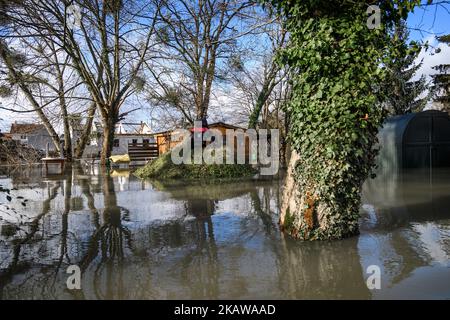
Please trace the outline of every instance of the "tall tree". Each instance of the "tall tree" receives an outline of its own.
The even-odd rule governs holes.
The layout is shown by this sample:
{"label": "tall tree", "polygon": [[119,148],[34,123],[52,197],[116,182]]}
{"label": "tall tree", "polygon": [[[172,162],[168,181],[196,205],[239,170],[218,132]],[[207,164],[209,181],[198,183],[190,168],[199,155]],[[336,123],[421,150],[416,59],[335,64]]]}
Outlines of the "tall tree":
{"label": "tall tree", "polygon": [[254,106],[249,118],[248,128],[256,129],[262,111],[264,107],[268,108],[268,101],[274,90],[287,75],[288,71],[279,64],[277,62],[275,58],[278,51],[285,47],[288,38],[286,30],[282,26],[279,17],[277,23],[272,24],[272,28],[268,29],[267,31],[271,45],[269,53],[266,57],[266,60],[264,64],[263,79],[259,88]]}
{"label": "tall tree", "polygon": [[[61,127],[64,133],[64,138],[62,151],[66,160],[72,161],[73,157],[77,158],[81,157],[87,143],[86,139],[78,139],[75,144],[75,156],[72,151],[72,135],[71,124],[72,112],[79,114],[81,109],[84,109],[82,113],[87,116],[86,124],[82,130],[82,137],[90,134],[94,114],[96,110],[79,77],[71,66],[71,61],[61,48],[56,47],[54,42],[36,37],[31,39],[23,36],[20,30],[14,30],[14,41],[15,47],[21,47],[20,52],[10,49],[4,41],[0,53],[0,60],[5,67],[0,69],[0,96],[9,97],[12,102],[0,107],[14,113],[35,113],[46,128],[53,141],[56,149],[60,153],[60,141],[56,128]],[[22,98],[28,99],[28,104],[24,103]],[[86,104],[91,104],[87,109]]]}
{"label": "tall tree", "polygon": [[133,94],[143,79],[138,75],[142,70],[142,66],[153,46],[156,22],[156,17],[159,11],[159,0],[146,1],[142,0],[112,0],[102,1],[98,0],[70,1],[49,0],[45,1],[35,0],[23,0],[23,6],[12,15],[14,23],[19,27],[30,31],[29,36],[37,36],[50,39],[70,57],[73,66],[80,76],[95,103],[102,121],[103,133],[103,142],[101,158],[102,165],[106,163],[112,151],[115,126],[123,115],[120,110],[129,96]]}
{"label": "tall tree", "polygon": [[[219,69],[235,56],[238,49],[238,39],[254,31],[258,26],[251,11],[256,8],[255,1],[247,0],[166,0],[161,9],[159,18],[162,22],[158,29],[158,37],[162,43],[160,57],[157,62],[157,67],[151,65],[149,69],[155,78],[156,90],[151,90],[150,98],[155,103],[177,110],[188,123],[207,117],[214,81],[223,76],[227,72]],[[251,27],[245,21],[251,21]]]}
{"label": "tall tree", "polygon": [[[439,73],[432,75],[433,81],[433,85],[432,89],[434,93],[434,97],[433,99],[438,105],[441,109],[450,112],[450,64],[441,64],[433,67]],[[439,42],[450,46],[450,34],[444,36],[438,37]]]}
{"label": "tall tree", "polygon": [[419,1],[408,1],[400,0],[375,2],[381,6],[373,9],[375,16],[368,16],[367,10],[375,1],[327,0],[301,1],[274,0],[272,2],[286,18],[286,29],[290,32],[290,44],[282,53],[280,61],[294,69],[292,99],[286,111],[290,120],[290,139],[294,151],[290,161],[280,220],[281,227],[293,237],[304,240],[339,239],[357,234],[362,185],[371,172],[375,162],[377,134],[385,115],[380,105],[383,95],[379,89],[384,79],[383,60],[387,55],[386,49],[390,44],[389,30],[396,21],[407,18],[407,14]]}
{"label": "tall tree", "polygon": [[[32,85],[39,83],[41,81],[33,75],[31,75],[24,69],[26,66],[23,55],[10,49],[5,42],[0,40],[0,60],[5,66],[6,71],[3,72],[6,76],[9,85],[15,85],[20,88],[21,91],[29,103],[33,110],[37,115],[49,134],[57,152],[60,153],[61,149],[59,137],[54,127],[45,113],[43,109],[43,105],[40,104],[37,97],[33,94]],[[2,86],[2,96],[9,95],[13,92],[8,87]],[[0,108],[5,109],[5,106]],[[9,111],[15,111],[14,109]],[[6,93],[5,88],[7,88]]]}
{"label": "tall tree", "polygon": [[385,64],[387,72],[386,79],[383,86],[386,97],[386,107],[390,115],[400,115],[408,113],[421,111],[426,105],[428,101],[426,77],[423,75],[417,80],[413,80],[417,72],[422,67],[422,62],[416,63],[417,58],[420,53],[421,48],[417,42],[408,40],[409,34],[405,21],[401,20],[396,24],[391,33],[391,42],[388,48],[392,54],[392,59],[387,59]]}

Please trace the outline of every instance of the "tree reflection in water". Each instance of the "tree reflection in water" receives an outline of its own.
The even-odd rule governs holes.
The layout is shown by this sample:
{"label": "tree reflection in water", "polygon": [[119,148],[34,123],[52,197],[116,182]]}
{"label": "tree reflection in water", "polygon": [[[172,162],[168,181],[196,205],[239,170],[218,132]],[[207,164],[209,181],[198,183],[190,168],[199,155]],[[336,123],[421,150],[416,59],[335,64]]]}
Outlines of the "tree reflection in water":
{"label": "tree reflection in water", "polygon": [[93,274],[94,291],[97,299],[110,299],[119,298],[125,296],[124,291],[123,264],[125,256],[124,249],[126,248],[132,250],[132,238],[130,230],[122,225],[122,220],[129,216],[129,211],[125,208],[117,206],[117,198],[113,180],[105,168],[102,173],[103,197],[104,206],[102,216],[103,216],[102,223],[97,225],[95,233],[91,236],[88,247],[88,252],[81,260],[79,265],[83,274],[90,266],[95,261],[97,265]]}
{"label": "tree reflection in water", "polygon": [[[16,193],[26,195],[37,194],[26,208],[16,208],[26,217],[21,220],[0,221],[0,228],[7,224],[17,228],[18,232],[3,232],[0,236],[0,298],[65,298],[86,299],[177,298],[190,299],[227,298],[370,298],[374,295],[365,286],[366,268],[369,264],[378,264],[383,268],[384,285],[397,285],[410,278],[418,268],[432,265],[437,261],[448,261],[449,244],[441,239],[450,234],[443,206],[449,207],[448,182],[431,189],[432,197],[427,193],[417,196],[416,182],[407,180],[388,184],[396,193],[383,200],[375,198],[377,190],[385,190],[379,186],[367,186],[365,201],[374,207],[373,215],[362,213],[362,236],[335,242],[302,243],[284,237],[277,225],[282,181],[254,181],[224,184],[173,185],[154,181],[150,183],[126,177],[120,181],[104,171],[95,176],[78,164],[63,176],[45,180],[38,174],[18,170],[7,175],[13,177],[6,182],[20,189]],[[82,272],[82,290],[69,291],[66,287],[67,267],[73,264],[80,265]],[[438,240],[425,236],[429,226],[441,236]],[[445,221],[428,225],[421,221],[434,221],[436,217]],[[432,246],[442,248],[437,254],[430,251]],[[429,208],[429,214],[419,213]]]}

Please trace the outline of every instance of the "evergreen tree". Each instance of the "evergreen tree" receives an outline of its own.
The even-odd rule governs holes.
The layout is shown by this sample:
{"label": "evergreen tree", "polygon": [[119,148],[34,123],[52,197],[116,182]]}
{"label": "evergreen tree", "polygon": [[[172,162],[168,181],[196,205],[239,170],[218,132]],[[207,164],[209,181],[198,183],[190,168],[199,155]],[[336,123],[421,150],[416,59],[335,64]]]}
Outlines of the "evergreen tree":
{"label": "evergreen tree", "polygon": [[[432,74],[433,82],[432,90],[434,94],[433,100],[441,109],[445,111],[450,112],[450,64],[441,64],[432,67],[439,72],[433,76]],[[450,46],[450,34],[444,36],[438,37],[438,41],[442,43],[446,44]]]}
{"label": "evergreen tree", "polygon": [[422,65],[422,61],[416,65],[415,62],[421,50],[420,46],[415,41],[409,42],[408,39],[409,34],[404,19],[396,24],[391,33],[391,43],[390,52],[394,58],[387,60],[386,64],[387,74],[384,84],[384,88],[386,95],[386,107],[390,115],[399,115],[414,112],[422,111],[426,105],[429,99],[428,95],[423,96],[427,89],[426,77],[423,74],[418,80],[414,81],[412,79],[415,75]]}

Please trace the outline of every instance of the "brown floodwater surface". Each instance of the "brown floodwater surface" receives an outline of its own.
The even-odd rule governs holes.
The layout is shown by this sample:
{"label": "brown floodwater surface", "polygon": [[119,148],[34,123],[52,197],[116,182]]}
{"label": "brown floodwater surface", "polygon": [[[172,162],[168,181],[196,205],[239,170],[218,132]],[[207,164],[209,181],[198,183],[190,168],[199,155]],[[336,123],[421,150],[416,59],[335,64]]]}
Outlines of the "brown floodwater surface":
{"label": "brown floodwater surface", "polygon": [[[326,242],[305,242],[295,241],[281,234],[277,225],[283,180],[253,181],[213,184],[171,184],[155,181],[141,181],[126,171],[101,173],[98,168],[76,166],[61,176],[42,177],[41,168],[0,168],[0,188],[10,190],[10,194],[0,191],[0,299],[315,299],[387,299],[450,299],[450,171],[444,170],[406,172],[399,175],[381,176],[364,184],[359,236],[340,241]],[[67,290],[67,269],[72,264],[81,268],[81,290]],[[381,272],[381,288],[369,290],[366,282],[370,265],[378,266]]]}

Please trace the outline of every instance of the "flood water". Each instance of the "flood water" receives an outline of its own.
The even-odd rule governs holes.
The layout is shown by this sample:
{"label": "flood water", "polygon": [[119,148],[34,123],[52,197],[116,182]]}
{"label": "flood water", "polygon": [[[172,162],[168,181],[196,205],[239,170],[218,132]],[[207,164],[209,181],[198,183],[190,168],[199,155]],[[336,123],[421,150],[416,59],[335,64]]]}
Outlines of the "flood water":
{"label": "flood water", "polygon": [[[125,172],[99,173],[99,169],[77,166],[62,176],[43,177],[40,168],[0,168],[0,186],[11,189],[11,202],[4,191],[0,195],[0,299],[292,299],[331,298],[382,299],[389,298],[450,299],[450,171],[411,172],[396,176],[380,177],[365,184],[361,213],[361,235],[346,240],[330,242],[298,242],[282,235],[277,227],[282,180],[200,185],[168,185],[160,182],[142,181]],[[71,265],[78,265],[82,271],[81,290],[67,290],[67,268]],[[381,271],[381,289],[369,290],[366,284],[367,267],[377,265]]]}

